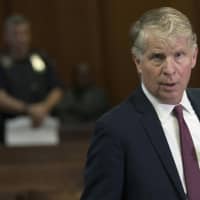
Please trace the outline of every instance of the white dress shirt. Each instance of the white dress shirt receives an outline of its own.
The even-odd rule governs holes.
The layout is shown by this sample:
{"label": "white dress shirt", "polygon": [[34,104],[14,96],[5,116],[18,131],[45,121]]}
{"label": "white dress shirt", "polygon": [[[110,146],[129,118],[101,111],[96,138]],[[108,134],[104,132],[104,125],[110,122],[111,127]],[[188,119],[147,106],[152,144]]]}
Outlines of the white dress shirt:
{"label": "white dress shirt", "polygon": [[[175,105],[162,104],[159,100],[152,95],[145,87],[142,83],[142,88],[145,94],[149,100],[152,104],[158,116],[162,126],[166,138],[173,157],[175,163],[185,192],[186,192],[185,182],[184,177],[181,152],[180,146],[179,131],[178,123],[176,118],[173,114],[172,112]],[[191,133],[191,134],[197,155],[199,167],[200,165],[200,122],[196,114],[193,109],[189,100],[186,94],[186,92],[184,92],[183,97],[180,103],[183,107],[183,112],[184,118]]]}

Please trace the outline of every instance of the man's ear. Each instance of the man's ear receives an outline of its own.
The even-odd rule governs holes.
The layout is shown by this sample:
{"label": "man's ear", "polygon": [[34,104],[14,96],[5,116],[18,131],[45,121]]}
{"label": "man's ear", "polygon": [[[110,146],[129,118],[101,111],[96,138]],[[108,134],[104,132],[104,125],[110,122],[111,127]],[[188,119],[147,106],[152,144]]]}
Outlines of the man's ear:
{"label": "man's ear", "polygon": [[138,57],[134,55],[133,54],[132,58],[136,66],[137,71],[140,75],[142,71],[141,68],[141,59]]}
{"label": "man's ear", "polygon": [[194,50],[192,57],[192,67],[193,69],[196,65],[198,54],[198,47],[195,47]]}

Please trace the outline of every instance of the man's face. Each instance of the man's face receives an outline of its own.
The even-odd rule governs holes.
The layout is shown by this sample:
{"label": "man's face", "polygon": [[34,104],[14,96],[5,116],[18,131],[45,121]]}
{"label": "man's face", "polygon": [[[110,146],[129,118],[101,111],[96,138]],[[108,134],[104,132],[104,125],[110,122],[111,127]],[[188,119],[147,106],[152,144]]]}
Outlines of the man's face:
{"label": "man's face", "polygon": [[7,44],[11,50],[22,54],[26,54],[29,48],[31,37],[30,31],[30,27],[28,24],[24,23],[25,24],[18,24],[14,25],[14,24],[9,26],[5,31],[5,40]]}
{"label": "man's face", "polygon": [[145,86],[152,95],[159,99],[162,103],[169,104],[178,104],[181,100],[184,91],[189,81],[191,74],[191,69],[195,66],[197,57],[197,48],[192,48],[188,41],[187,37],[181,36],[173,37],[172,39],[162,38],[155,34],[148,34],[146,41],[146,47],[141,59],[135,59],[136,66],[138,71]]}

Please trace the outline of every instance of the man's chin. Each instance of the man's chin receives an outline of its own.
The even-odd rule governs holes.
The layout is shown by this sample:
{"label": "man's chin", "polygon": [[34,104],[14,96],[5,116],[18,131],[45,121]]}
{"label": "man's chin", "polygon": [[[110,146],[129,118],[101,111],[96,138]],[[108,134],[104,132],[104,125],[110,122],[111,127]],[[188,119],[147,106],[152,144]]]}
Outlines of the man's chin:
{"label": "man's chin", "polygon": [[182,98],[182,96],[177,94],[177,92],[171,92],[169,93],[160,95],[160,98],[159,98],[161,102],[165,104],[169,104],[174,105],[180,103],[180,102]]}

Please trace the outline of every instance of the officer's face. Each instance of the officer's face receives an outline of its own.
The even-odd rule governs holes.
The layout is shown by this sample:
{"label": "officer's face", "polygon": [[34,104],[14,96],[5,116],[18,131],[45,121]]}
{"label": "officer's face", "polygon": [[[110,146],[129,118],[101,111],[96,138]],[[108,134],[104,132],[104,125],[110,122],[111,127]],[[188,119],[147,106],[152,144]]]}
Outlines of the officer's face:
{"label": "officer's face", "polygon": [[14,24],[9,26],[5,32],[5,40],[9,48],[14,51],[21,52],[22,54],[26,54],[29,49],[31,39],[30,28],[29,24],[24,23],[24,24]]}

